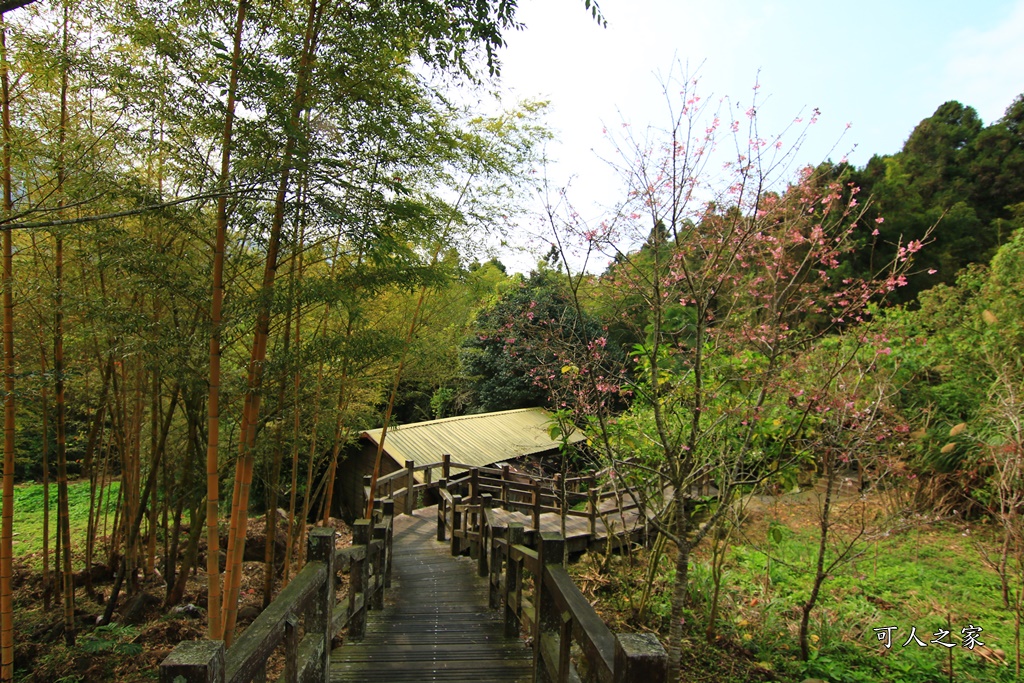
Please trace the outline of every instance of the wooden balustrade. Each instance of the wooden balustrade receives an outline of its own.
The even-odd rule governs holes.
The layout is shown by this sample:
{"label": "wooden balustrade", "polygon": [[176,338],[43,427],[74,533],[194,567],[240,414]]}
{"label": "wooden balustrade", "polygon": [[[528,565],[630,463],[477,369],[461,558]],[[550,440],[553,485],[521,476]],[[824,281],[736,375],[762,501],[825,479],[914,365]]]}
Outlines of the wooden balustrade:
{"label": "wooden balustrade", "polygon": [[[452,554],[459,554],[468,547],[477,560],[479,575],[488,578],[490,608],[503,609],[506,635],[530,634],[533,643],[536,680],[553,683],[584,680],[571,660],[572,644],[577,644],[586,666],[582,668],[586,679],[606,683],[624,683],[641,680],[647,683],[664,683],[667,679],[667,654],[654,635],[648,634],[613,634],[598,616],[562,565],[565,541],[558,533],[534,533],[534,549],[526,546],[526,531],[521,524],[512,523],[505,527],[495,525],[492,504],[506,504],[487,493],[481,493],[479,503],[465,502],[461,495],[450,493],[447,481],[439,483],[437,534],[438,541],[450,540]],[[597,497],[595,493],[582,494],[588,502],[587,516],[593,518]],[[523,587],[528,585],[533,587],[528,595]]]}
{"label": "wooden balustrade", "polygon": [[[571,660],[572,643],[579,645],[586,679],[606,683],[626,683],[633,681],[660,683],[667,681],[668,662],[665,650],[653,634],[613,634],[596,613],[563,566],[564,541],[559,533],[541,533],[536,551],[524,545],[524,528],[518,524],[511,524],[505,529],[489,528],[482,533],[489,541],[487,574],[489,578],[491,608],[504,608],[506,635],[531,634],[534,651],[535,680],[553,683],[584,680]],[[532,578],[532,594],[524,595],[524,575],[527,571]]]}
{"label": "wooden balustrade", "polygon": [[[361,638],[364,632],[366,610],[383,608],[383,591],[390,581],[394,504],[391,500],[378,501],[373,519],[357,521],[353,528],[353,545],[336,551],[334,528],[318,528],[311,531],[308,540],[308,562],[271,603],[242,633],[226,652],[223,641],[198,640],[181,642],[160,664],[159,679],[162,683],[245,683],[265,681],[267,660],[283,644],[285,667],[283,679],[286,683],[302,681],[326,681],[329,677],[331,640],[343,628],[348,627],[350,638]],[[350,576],[348,595],[340,603],[336,602],[336,572],[346,568]],[[298,638],[300,620],[305,637]]]}

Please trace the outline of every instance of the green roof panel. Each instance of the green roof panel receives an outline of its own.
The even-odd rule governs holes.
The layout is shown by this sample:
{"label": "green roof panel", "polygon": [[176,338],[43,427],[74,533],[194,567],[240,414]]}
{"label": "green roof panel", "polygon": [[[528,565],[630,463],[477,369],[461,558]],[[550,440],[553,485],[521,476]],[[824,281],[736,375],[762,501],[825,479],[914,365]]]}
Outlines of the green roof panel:
{"label": "green roof panel", "polygon": [[[443,454],[450,454],[453,462],[477,466],[486,466],[528,455],[558,449],[559,442],[550,438],[549,431],[552,424],[552,415],[543,408],[527,408],[497,412],[462,416],[390,427],[385,438],[385,451],[400,465],[411,459],[418,466],[441,460]],[[378,444],[382,429],[362,431],[360,436]],[[570,443],[583,442],[586,438],[578,431],[570,435]]]}

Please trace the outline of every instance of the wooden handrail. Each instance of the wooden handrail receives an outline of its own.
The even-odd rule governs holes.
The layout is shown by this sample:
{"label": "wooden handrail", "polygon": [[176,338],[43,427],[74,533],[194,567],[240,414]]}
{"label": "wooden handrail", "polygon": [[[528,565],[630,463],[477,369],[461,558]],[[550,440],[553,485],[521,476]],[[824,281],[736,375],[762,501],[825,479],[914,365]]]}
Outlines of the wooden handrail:
{"label": "wooden handrail", "polygon": [[[536,504],[548,508],[560,508],[564,488],[556,478],[546,478],[514,473],[506,466],[499,468],[474,466],[467,463],[452,462],[447,455],[440,460],[419,465],[406,460],[406,466],[394,472],[380,476],[377,481],[377,497],[390,497],[398,503],[403,511],[410,513],[419,506],[418,500],[422,499],[423,506],[429,504],[427,492],[438,491],[440,481],[446,481],[449,489],[457,489],[466,497],[475,497],[484,492],[490,493],[505,504],[512,502]],[[564,494],[567,506],[585,503],[596,511],[607,501],[615,500],[614,509],[605,511],[614,514],[639,507],[630,491],[603,489],[595,491],[594,487],[598,474],[565,479]],[[435,470],[442,472],[440,479],[434,480],[431,473]],[[414,473],[424,473],[423,481],[415,481]],[[363,493],[367,498],[371,493],[367,487]],[[558,512],[558,509],[547,509],[540,512]],[[472,491],[464,489],[469,484]],[[470,484],[474,476],[476,484]],[[456,474],[452,470],[462,470]]]}
{"label": "wooden handrail", "polygon": [[[515,636],[526,630],[533,637],[535,680],[563,683],[580,680],[570,657],[572,642],[577,643],[593,679],[604,683],[625,683],[638,680],[647,683],[665,683],[667,679],[667,653],[652,634],[614,634],[609,630],[561,564],[564,556],[565,540],[557,533],[534,533],[535,549],[525,546],[525,528],[516,522],[499,528],[488,498],[475,506],[462,504],[444,488],[442,498],[454,519],[463,518],[448,525],[439,511],[438,527],[439,539],[450,530],[453,554],[459,547],[455,539],[465,539],[478,544],[480,574],[488,578],[490,607],[504,610],[506,636]],[[474,513],[479,517],[479,528],[475,529],[462,521]],[[525,595],[523,577],[528,574],[533,577],[531,594]]]}
{"label": "wooden handrail", "polygon": [[[357,521],[353,527],[353,547],[335,550],[334,528],[316,528],[310,532],[308,542],[308,562],[267,608],[251,623],[226,652],[223,641],[198,640],[181,642],[160,664],[159,679],[162,683],[249,683],[254,680],[264,680],[268,658],[283,642],[285,651],[285,681],[289,683],[305,680],[329,680],[331,640],[341,628],[348,627],[350,638],[359,639],[365,632],[365,611],[383,608],[383,591],[390,581],[394,504],[391,499],[376,502],[374,519]],[[347,567],[350,573],[349,595],[339,603],[335,601],[336,571]],[[300,619],[305,633],[300,642],[298,636]]]}
{"label": "wooden handrail", "polygon": [[267,659],[283,639],[285,623],[290,616],[296,618],[302,614],[326,580],[328,568],[324,562],[308,562],[300,572],[268,607],[242,633],[230,649],[226,658],[225,680],[235,683],[247,683],[255,678],[257,674],[265,665]]}

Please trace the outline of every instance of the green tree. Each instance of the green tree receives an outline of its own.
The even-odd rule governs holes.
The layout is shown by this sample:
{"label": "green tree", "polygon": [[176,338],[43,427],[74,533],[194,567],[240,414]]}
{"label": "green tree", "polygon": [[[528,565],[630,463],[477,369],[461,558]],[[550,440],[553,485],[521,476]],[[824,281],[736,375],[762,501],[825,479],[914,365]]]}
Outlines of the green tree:
{"label": "green tree", "polygon": [[937,283],[953,284],[960,269],[971,263],[986,263],[1012,232],[1007,222],[1013,219],[1009,207],[1024,201],[1024,187],[1019,180],[1024,163],[1024,144],[1019,129],[1022,106],[1019,96],[1001,119],[985,127],[973,108],[954,101],[943,103],[934,114],[916,126],[899,153],[873,157],[863,169],[845,168],[841,175],[873,200],[866,219],[884,218],[884,223],[875,224],[873,234],[862,238],[863,247],[853,263],[855,271],[866,276],[891,259],[899,244],[920,237],[933,228],[934,245],[920,256],[916,271],[908,275],[908,286],[899,293],[899,299],[908,300]]}
{"label": "green tree", "polygon": [[[478,313],[470,335],[463,345],[462,361],[463,371],[472,381],[475,396],[471,410],[485,411],[549,405],[554,389],[562,380],[564,367],[579,364],[590,343],[606,336],[602,326],[588,313],[578,311],[566,290],[562,275],[542,267],[525,279],[515,280],[494,304]],[[608,359],[603,369],[593,368],[599,374],[615,374],[615,359]]]}

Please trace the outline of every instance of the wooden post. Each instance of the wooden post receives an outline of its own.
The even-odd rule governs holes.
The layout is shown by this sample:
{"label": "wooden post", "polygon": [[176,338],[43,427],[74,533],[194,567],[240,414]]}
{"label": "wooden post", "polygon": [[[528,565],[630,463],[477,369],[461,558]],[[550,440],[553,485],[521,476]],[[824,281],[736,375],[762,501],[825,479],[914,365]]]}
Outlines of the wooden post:
{"label": "wooden post", "polygon": [[479,512],[474,510],[479,510],[478,506],[475,508],[470,504],[463,516],[463,523],[465,527],[465,536],[469,549],[470,558],[474,560],[478,560],[481,537],[480,539],[480,528],[481,528]]}
{"label": "wooden post", "polygon": [[596,535],[596,529],[597,509],[598,505],[595,478],[591,476],[587,479],[588,491],[588,504],[589,522],[591,541]]}
{"label": "wooden post", "polygon": [[298,625],[296,616],[290,614],[286,617],[285,624],[285,669],[283,683],[298,683],[298,666],[297,660],[298,638]]}
{"label": "wooden post", "polygon": [[317,646],[318,661],[311,670],[311,680],[330,680],[330,662],[331,642],[333,635],[333,609],[335,601],[335,533],[333,528],[322,527],[311,530],[308,540],[307,555],[309,561],[325,563],[326,567],[326,578],[313,599],[307,615],[304,629],[306,634],[315,634],[323,640]]}
{"label": "wooden post", "polygon": [[545,632],[556,632],[560,630],[561,616],[550,590],[545,585],[544,577],[549,565],[562,565],[565,541],[559,532],[541,532],[537,546],[540,571],[534,578],[534,603],[536,610],[533,638],[535,680],[539,683],[551,681],[542,657],[542,640]]}
{"label": "wooden post", "polygon": [[458,510],[458,506],[462,504],[462,495],[454,495],[452,498],[452,532],[450,541],[451,547],[451,555],[456,556],[461,552],[461,548],[457,534],[461,526],[461,517],[462,513]]}
{"label": "wooden post", "polygon": [[507,510],[508,498],[508,483],[510,471],[510,465],[503,465],[502,467],[501,482],[501,501],[503,505]]}
{"label": "wooden post", "polygon": [[570,612],[566,612],[558,615],[559,622],[559,645],[558,678],[559,682],[569,680],[570,662],[573,620]]}
{"label": "wooden post", "polygon": [[442,454],[442,478],[446,480],[450,479],[450,472],[451,454]]}
{"label": "wooden post", "polygon": [[443,494],[447,491],[447,479],[441,479],[438,483],[439,492],[438,501],[437,528],[437,533],[436,538],[438,542],[444,542],[446,539],[446,507],[447,503]]}
{"label": "wooden post", "polygon": [[633,681],[643,681],[647,683],[666,683],[668,679],[668,656],[655,635],[648,633],[616,634],[613,677],[613,683],[629,683]]}
{"label": "wooden post", "polygon": [[518,562],[514,561],[511,556],[513,545],[523,545],[525,533],[523,525],[519,523],[510,523],[508,527],[507,540],[507,551],[505,569],[505,586],[504,590],[505,614],[505,636],[510,637],[517,637],[519,633],[519,621],[516,609],[521,602],[520,596],[516,595],[514,605],[512,595],[521,590],[519,566]]}
{"label": "wooden post", "polygon": [[538,534],[538,539],[540,533],[541,497],[540,482],[536,479],[532,479],[530,484],[532,497],[532,520],[535,533]]}
{"label": "wooden post", "polygon": [[359,514],[360,514],[367,509],[369,499],[372,493],[371,491],[372,475],[364,475],[362,479],[362,500]]}
{"label": "wooden post", "polygon": [[373,536],[375,541],[380,541],[379,548],[373,552],[372,574],[374,582],[370,597],[370,608],[376,610],[383,610],[385,579],[385,572],[388,529],[383,526],[373,528]]}
{"label": "wooden post", "polygon": [[225,653],[223,641],[198,640],[181,642],[175,648],[160,664],[159,683],[223,683],[225,679]]}
{"label": "wooden post", "polygon": [[[494,610],[500,609],[501,604],[500,579],[503,568],[501,546],[495,542],[494,530],[490,529],[490,548],[488,564],[489,607]],[[504,537],[507,541],[508,535],[507,528]]]}
{"label": "wooden post", "polygon": [[414,472],[415,462],[411,460],[405,460],[405,466],[407,477],[406,490],[405,513],[410,516],[415,508],[415,485]]}
{"label": "wooden post", "polygon": [[[366,611],[369,606],[369,598],[367,591],[369,564],[369,544],[371,532],[370,521],[365,519],[356,520],[352,528],[353,535],[352,546],[363,546],[366,552],[363,560],[354,560],[350,571],[349,602],[350,617],[349,622],[349,636],[351,640],[361,640],[365,634]],[[357,601],[360,597],[361,601],[357,609]]]}
{"label": "wooden post", "polygon": [[487,521],[487,511],[491,509],[492,503],[492,494],[481,494],[480,501],[478,548],[478,576],[483,577],[488,577],[488,571],[489,547],[488,541],[491,531]]}
{"label": "wooden post", "polygon": [[394,524],[394,501],[390,498],[386,498],[382,504],[382,510],[387,528],[387,533],[385,545],[385,555],[384,586],[390,589],[392,580],[392,559]]}

